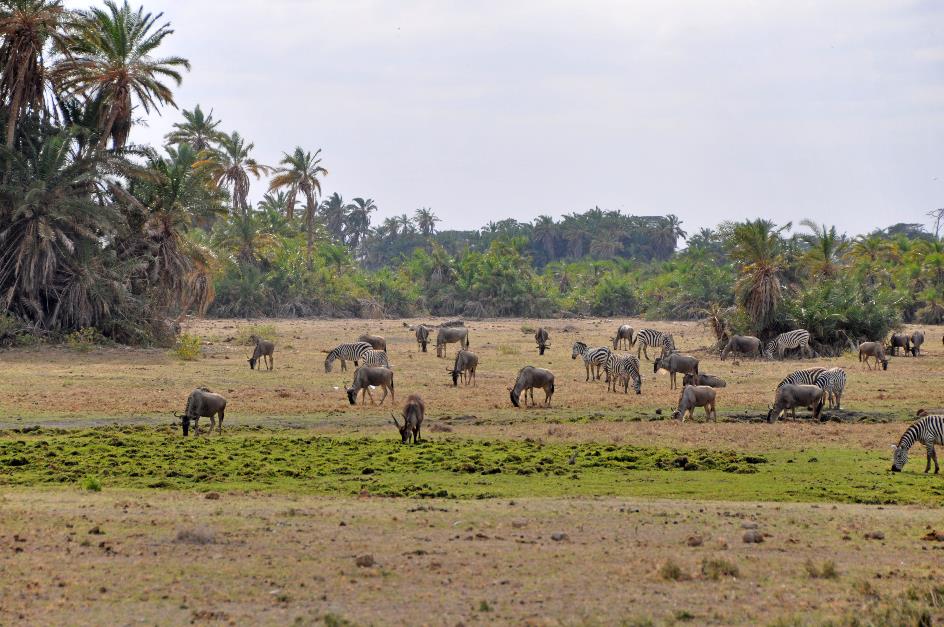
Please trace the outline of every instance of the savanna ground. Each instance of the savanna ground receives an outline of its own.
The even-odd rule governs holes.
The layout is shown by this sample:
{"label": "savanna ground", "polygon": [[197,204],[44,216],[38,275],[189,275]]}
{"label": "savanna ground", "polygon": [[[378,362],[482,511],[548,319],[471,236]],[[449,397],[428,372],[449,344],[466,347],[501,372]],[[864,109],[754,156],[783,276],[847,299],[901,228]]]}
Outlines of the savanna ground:
{"label": "savanna ground", "polygon": [[[204,339],[203,359],[185,363],[163,350],[37,348],[0,353],[0,624],[31,623],[431,624],[512,623],[552,624],[781,623],[917,624],[921,619],[944,619],[944,545],[932,531],[944,531],[944,477],[923,475],[924,452],[916,448],[904,473],[890,474],[890,449],[918,408],[943,406],[935,384],[944,370],[940,328],[928,328],[924,356],[892,358],[888,371],[868,371],[851,355],[823,361],[719,361],[703,328],[693,323],[629,323],[671,331],[680,349],[701,358],[701,370],[727,379],[728,387],[719,391],[719,423],[670,421],[679,394],[644,360],[643,395],[608,393],[603,382],[586,382],[583,364],[570,358],[573,340],[604,345],[621,320],[469,321],[471,345],[481,362],[475,387],[451,387],[449,360],[420,352],[404,321],[261,321],[276,339],[275,372],[251,372],[246,363],[249,322],[199,321],[185,330]],[[424,444],[402,447],[390,421],[391,399],[382,406],[349,406],[343,392],[353,370],[324,373],[324,350],[369,330],[386,336],[399,402],[418,391],[428,404]],[[849,378],[843,412],[827,412],[829,421],[762,422],[780,377],[812,364],[845,365]],[[229,398],[223,435],[182,440],[171,416],[196,385],[205,385]],[[529,363],[556,373],[557,387],[551,408],[513,409],[506,391],[518,369]],[[541,358],[534,347],[533,328],[549,328],[552,348]]]}

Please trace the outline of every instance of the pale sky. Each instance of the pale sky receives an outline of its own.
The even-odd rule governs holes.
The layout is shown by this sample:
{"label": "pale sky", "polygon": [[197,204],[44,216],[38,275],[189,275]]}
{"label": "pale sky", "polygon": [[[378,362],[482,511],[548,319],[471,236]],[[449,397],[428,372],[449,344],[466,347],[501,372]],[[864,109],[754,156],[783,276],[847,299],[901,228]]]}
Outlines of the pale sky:
{"label": "pale sky", "polygon": [[[189,109],[198,103],[257,144],[257,158],[270,165],[296,146],[323,150],[324,192],[374,198],[383,217],[429,206],[444,220],[439,228],[473,228],[508,217],[524,220],[599,207],[639,214],[676,213],[690,232],[722,220],[765,216],[781,222],[812,218],[853,234],[900,221],[929,223],[924,214],[944,203],[944,2],[893,0],[814,1],[810,0],[647,1],[463,0],[145,0],[148,10],[163,11],[176,30],[161,52],[188,57],[194,67],[176,93],[179,106]],[[159,142],[179,113],[168,109],[132,134],[132,141]],[[255,182],[254,198],[265,190]]]}

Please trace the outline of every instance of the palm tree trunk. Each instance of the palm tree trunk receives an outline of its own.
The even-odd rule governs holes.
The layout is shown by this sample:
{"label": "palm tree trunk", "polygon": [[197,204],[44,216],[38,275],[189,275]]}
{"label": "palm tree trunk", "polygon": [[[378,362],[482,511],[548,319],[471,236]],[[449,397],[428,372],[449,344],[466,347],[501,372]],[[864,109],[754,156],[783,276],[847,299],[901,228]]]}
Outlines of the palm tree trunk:
{"label": "palm tree trunk", "polygon": [[20,106],[22,101],[23,92],[25,88],[24,83],[26,68],[26,63],[20,65],[16,82],[16,87],[10,104],[6,132],[6,146],[12,146],[15,136],[16,124],[18,120]]}
{"label": "palm tree trunk", "polygon": [[102,151],[106,149],[108,140],[111,134],[112,129],[117,118],[118,112],[117,106],[113,105],[110,108],[108,119],[104,127],[96,149]]}

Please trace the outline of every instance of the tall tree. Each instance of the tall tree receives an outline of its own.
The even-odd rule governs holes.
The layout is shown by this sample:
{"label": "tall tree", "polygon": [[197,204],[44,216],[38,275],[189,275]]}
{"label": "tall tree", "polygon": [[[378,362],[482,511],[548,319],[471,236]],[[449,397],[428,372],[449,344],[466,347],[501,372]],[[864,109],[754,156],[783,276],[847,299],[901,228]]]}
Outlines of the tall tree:
{"label": "tall tree", "polygon": [[345,228],[348,243],[353,251],[356,253],[362,241],[369,235],[370,229],[370,213],[376,211],[377,207],[372,199],[356,198],[353,201],[347,217]]}
{"label": "tall tree", "polygon": [[326,169],[320,165],[320,149],[313,154],[305,151],[297,146],[292,154],[284,153],[280,165],[275,171],[275,175],[270,182],[269,190],[285,189],[287,193],[286,207],[287,219],[291,221],[294,216],[294,207],[298,194],[304,195],[306,202],[303,217],[307,245],[306,254],[310,263],[314,239],[316,214],[318,207],[318,196],[321,192],[320,177],[328,174]]}
{"label": "tall tree", "polygon": [[128,142],[135,99],[147,114],[163,105],[176,106],[171,88],[163,81],[169,79],[179,86],[182,80],[180,70],[190,68],[189,61],[181,57],[156,58],[151,56],[173,31],[169,23],[157,24],[164,14],[145,13],[143,6],[133,11],[127,1],[120,5],[112,0],[104,0],[105,7],[78,11],[68,26],[63,57],[56,66],[53,76],[63,90],[101,103],[100,137],[98,148],[103,150],[110,138],[115,149],[123,148]]}
{"label": "tall tree", "polygon": [[442,221],[434,214],[431,209],[425,207],[415,210],[414,217],[419,232],[425,237],[431,237],[436,229],[435,224]]}
{"label": "tall tree", "polygon": [[763,331],[772,320],[777,308],[782,300],[781,274],[784,268],[782,233],[791,227],[790,223],[778,228],[773,222],[762,219],[737,224],[734,228],[731,240],[731,254],[735,261],[741,265],[741,274],[736,285],[736,291],[742,305],[758,331]]}
{"label": "tall tree", "polygon": [[6,109],[5,145],[9,146],[13,144],[18,120],[22,114],[43,109],[46,74],[43,55],[44,48],[49,40],[61,41],[61,33],[59,27],[66,13],[60,0],[3,0],[0,5],[0,96]]}
{"label": "tall tree", "polygon": [[171,144],[187,144],[197,152],[209,149],[213,143],[220,141],[224,133],[217,129],[221,122],[213,119],[213,111],[205,115],[198,103],[193,111],[183,110],[184,122],[173,123],[174,130],[166,135],[167,142]]}
{"label": "tall tree", "polygon": [[849,243],[844,235],[839,235],[834,225],[828,229],[824,225],[820,226],[813,220],[802,220],[801,225],[809,229],[811,233],[802,235],[801,239],[810,247],[805,255],[809,266],[809,270],[812,275],[832,278],[837,274],[842,263],[842,258],[849,248]]}
{"label": "tall tree", "polygon": [[335,241],[343,243],[345,227],[350,206],[344,202],[340,194],[335,192],[322,202],[320,210],[326,230]]}
{"label": "tall tree", "polygon": [[230,192],[234,214],[249,214],[248,196],[250,188],[250,175],[258,179],[269,171],[269,167],[259,163],[251,155],[255,144],[246,142],[244,138],[234,131],[231,135],[223,135],[215,146],[203,152],[200,160],[193,166],[208,173],[213,184]]}

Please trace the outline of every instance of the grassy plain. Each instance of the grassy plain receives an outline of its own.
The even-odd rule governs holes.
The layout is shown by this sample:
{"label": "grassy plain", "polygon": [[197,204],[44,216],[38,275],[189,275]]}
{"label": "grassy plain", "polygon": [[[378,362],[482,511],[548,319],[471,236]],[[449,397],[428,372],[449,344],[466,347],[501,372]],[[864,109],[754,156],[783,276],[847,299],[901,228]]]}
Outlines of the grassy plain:
{"label": "grassy plain", "polygon": [[[889,473],[890,448],[918,407],[942,407],[936,384],[944,370],[940,328],[929,328],[925,356],[893,358],[888,371],[868,371],[851,355],[812,362],[719,361],[704,330],[694,323],[630,323],[672,331],[681,350],[700,356],[702,369],[729,381],[719,393],[719,423],[670,421],[678,393],[646,361],[642,396],[607,393],[603,382],[586,382],[582,362],[570,359],[573,340],[603,345],[620,321],[470,321],[471,348],[481,357],[477,386],[453,388],[445,370],[452,361],[421,353],[403,321],[198,321],[187,330],[203,340],[203,359],[185,363],[164,350],[34,348],[0,354],[0,622],[99,623],[106,618],[157,623],[439,624],[504,623],[556,624],[739,623],[819,624],[823,621],[914,624],[923,615],[943,620],[941,542],[921,538],[944,527],[944,478],[924,475],[922,450],[899,476]],[[396,404],[349,406],[342,391],[353,371],[324,373],[324,350],[369,330],[387,337],[399,401],[418,391],[429,405],[422,446],[400,446],[388,417]],[[850,377],[843,408],[826,422],[760,422],[781,376],[812,363],[845,366]],[[230,399],[223,436],[181,439],[170,417],[196,385],[206,385]],[[558,376],[552,408],[513,409],[506,391],[518,369],[527,363],[549,368]],[[245,361],[249,348],[240,342],[252,324],[271,325],[277,344],[274,372],[251,372]],[[552,349],[539,358],[531,335],[538,325],[550,329]],[[765,542],[750,545],[741,538],[755,523]],[[375,565],[357,566],[355,559],[371,554]]]}

